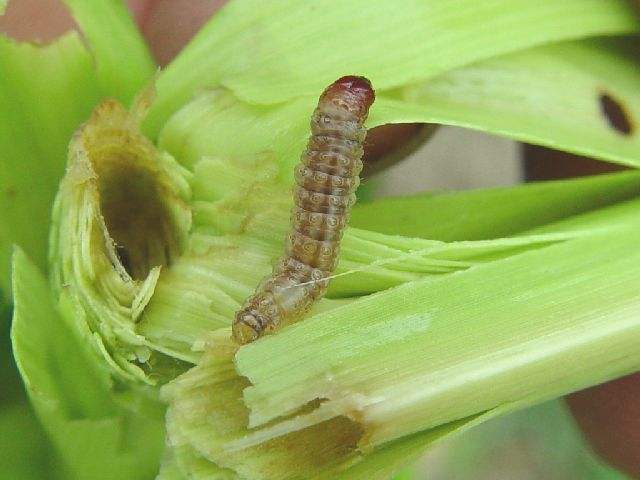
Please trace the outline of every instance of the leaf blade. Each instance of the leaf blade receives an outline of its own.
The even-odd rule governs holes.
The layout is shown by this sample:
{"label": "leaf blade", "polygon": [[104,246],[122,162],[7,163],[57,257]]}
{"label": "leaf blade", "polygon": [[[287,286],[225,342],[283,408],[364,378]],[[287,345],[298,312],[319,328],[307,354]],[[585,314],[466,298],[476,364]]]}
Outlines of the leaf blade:
{"label": "leaf blade", "polygon": [[577,179],[532,183],[513,187],[414,195],[416,196],[386,198],[358,204],[354,207],[350,221],[353,226],[383,233],[436,239],[446,241],[473,240],[511,236],[536,227],[637,197],[640,177],[636,172],[620,173]]}
{"label": "leaf blade", "polygon": [[64,0],[88,41],[89,47],[95,60],[98,79],[103,95],[115,97],[123,103],[128,104],[136,94],[153,75],[156,67],[144,40],[124,3],[119,0]]}
{"label": "leaf blade", "polygon": [[633,11],[627,2],[617,1],[574,0],[561,2],[543,0],[535,3],[519,0],[506,3],[495,0],[480,3],[469,0],[458,0],[455,6],[444,0],[425,2],[417,0],[367,2],[363,0],[352,2],[327,1],[320,6],[287,0],[265,3],[254,0],[227,4],[158,79],[158,98],[150,113],[147,125],[149,134],[155,136],[168,116],[203,86],[225,86],[249,103],[275,103],[306,95],[315,95],[327,84],[344,74],[356,73],[368,76],[379,89],[384,90],[419,81],[471,62],[531,46],[565,39],[636,31],[638,27]]}
{"label": "leaf blade", "polygon": [[402,101],[396,104],[392,98],[380,98],[372,113],[371,123],[375,125],[398,121],[439,123],[477,129],[522,141],[546,146],[633,167],[639,167],[636,153],[640,145],[640,138],[636,125],[640,115],[640,104],[635,93],[640,85],[640,75],[636,67],[636,54],[630,50],[630,39],[608,40],[599,39],[554,44],[515,53],[450,72],[429,82],[410,86],[392,95]]}
{"label": "leaf blade", "polygon": [[0,151],[3,157],[0,163],[0,193],[3,207],[0,212],[0,288],[10,294],[9,268],[13,243],[22,246],[41,268],[45,268],[50,210],[59,180],[64,170],[67,144],[74,130],[89,115],[92,105],[100,95],[90,56],[76,33],[71,33],[46,46],[41,47],[29,44],[22,44],[0,36],[0,102]]}
{"label": "leaf blade", "polygon": [[14,258],[13,273],[15,308],[11,335],[14,355],[28,394],[40,420],[74,478],[93,478],[107,480],[126,478],[144,479],[153,474],[157,468],[162,447],[163,409],[150,398],[138,390],[136,398],[126,398],[132,393],[126,389],[115,393],[107,368],[94,348],[94,342],[82,319],[76,317],[77,310],[66,297],[62,299],[60,312],[56,309],[45,278],[21,250],[17,249]]}
{"label": "leaf blade", "polygon": [[[252,410],[253,423],[286,412],[303,383],[306,396],[338,399],[356,395],[365,423],[372,426],[371,444],[400,433],[405,423],[397,417],[412,410],[424,399],[430,399],[410,422],[422,422],[428,428],[510,402],[533,403],[610,379],[637,369],[640,359],[633,351],[631,339],[640,334],[636,315],[638,300],[633,291],[638,273],[629,263],[637,240],[628,228],[596,235],[533,251],[436,280],[409,284],[309,319],[239,351],[235,360],[240,374],[249,378],[254,385],[245,391],[245,401]],[[287,345],[286,368],[280,364],[279,345]],[[314,347],[330,341],[332,351],[317,352]],[[331,374],[331,394],[323,384],[326,372]],[[392,390],[369,386],[387,382],[394,385]],[[406,391],[397,385],[410,380]],[[275,392],[287,391],[287,400]],[[373,329],[373,324],[385,325],[381,330]],[[385,365],[382,373],[373,365]],[[269,351],[269,362],[262,358]]]}

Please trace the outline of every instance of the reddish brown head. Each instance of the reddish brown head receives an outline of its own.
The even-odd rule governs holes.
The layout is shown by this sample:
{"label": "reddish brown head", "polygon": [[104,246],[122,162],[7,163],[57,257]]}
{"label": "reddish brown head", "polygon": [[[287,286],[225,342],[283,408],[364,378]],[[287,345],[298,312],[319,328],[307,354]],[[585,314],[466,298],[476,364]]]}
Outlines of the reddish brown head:
{"label": "reddish brown head", "polygon": [[320,98],[320,102],[330,102],[340,107],[348,110],[363,120],[366,118],[369,108],[375,100],[375,93],[369,80],[364,77],[358,76],[343,76],[328,87],[324,91]]}

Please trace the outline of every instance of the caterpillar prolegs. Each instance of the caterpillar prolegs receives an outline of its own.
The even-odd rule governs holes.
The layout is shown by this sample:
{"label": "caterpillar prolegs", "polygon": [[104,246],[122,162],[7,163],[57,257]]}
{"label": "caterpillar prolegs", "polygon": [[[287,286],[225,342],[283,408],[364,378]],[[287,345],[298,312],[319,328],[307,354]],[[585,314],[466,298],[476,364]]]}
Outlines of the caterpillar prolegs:
{"label": "caterpillar prolegs", "polygon": [[253,341],[265,333],[298,320],[326,291],[330,277],[337,264],[341,237],[346,226],[351,206],[355,203],[355,191],[359,184],[359,175],[362,169],[363,142],[366,135],[364,124],[375,95],[370,82],[364,77],[346,76],[339,79],[324,90],[311,119],[311,135],[307,148],[295,170],[294,206],[291,219],[292,227],[286,239],[285,253],[276,264],[271,275],[262,282],[236,315],[233,324],[233,336],[238,343],[243,344]]}

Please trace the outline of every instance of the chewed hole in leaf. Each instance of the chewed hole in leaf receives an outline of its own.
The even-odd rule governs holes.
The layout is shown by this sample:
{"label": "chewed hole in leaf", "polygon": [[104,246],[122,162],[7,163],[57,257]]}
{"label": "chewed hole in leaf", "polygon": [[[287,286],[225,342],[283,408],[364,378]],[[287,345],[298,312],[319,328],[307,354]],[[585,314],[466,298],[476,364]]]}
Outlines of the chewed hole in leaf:
{"label": "chewed hole in leaf", "polygon": [[335,478],[337,474],[361,458],[359,444],[365,432],[360,422],[344,415],[316,417],[313,421],[308,421],[323,403],[320,399],[309,402],[290,416],[280,418],[262,428],[254,429],[248,428],[250,413],[242,399],[244,390],[251,385],[247,379],[238,375],[233,364],[235,345],[230,348],[223,344],[216,344],[217,350],[206,354],[199,365],[163,388],[162,396],[170,405],[167,415],[168,443],[174,448],[186,448],[216,469],[223,468],[235,471],[241,478],[270,479],[315,478],[318,472],[324,470],[331,473],[326,478]]}
{"label": "chewed hole in leaf", "polygon": [[601,92],[599,96],[599,102],[602,113],[611,127],[620,134],[627,136],[633,134],[633,125],[628,113],[625,109],[622,103],[610,94],[606,92]]}
{"label": "chewed hole in leaf", "polygon": [[136,330],[143,318],[164,267],[175,263],[186,247],[191,224],[189,173],[181,168],[171,156],[159,150],[139,131],[138,124],[147,97],[141,97],[129,112],[115,100],[106,100],[97,107],[87,122],[78,129],[70,142],[67,170],[54,204],[52,231],[52,240],[56,246],[51,268],[55,289],[60,292],[63,287],[72,292],[86,314],[87,324],[91,331],[100,335],[104,354],[117,373],[128,379],[153,383],[174,377],[185,368],[181,363],[154,350]]}
{"label": "chewed hole in leaf", "polygon": [[[184,202],[177,196],[173,178],[165,169],[161,155],[146,138],[140,134],[134,120],[120,105],[113,101],[107,101],[98,107],[90,120],[80,131],[72,145],[72,149],[77,146],[78,158],[83,158],[87,165],[94,188],[94,200],[104,221],[103,232],[111,261],[117,269],[124,269],[133,280],[144,280],[155,266],[168,266],[181,252],[184,236]],[[75,168],[81,171],[82,160]]]}
{"label": "chewed hole in leaf", "polygon": [[109,234],[114,242],[118,258],[127,272],[136,280],[145,279],[153,266],[165,266],[170,264],[172,257],[178,253],[178,242],[172,217],[163,199],[163,192],[160,190],[156,174],[135,161],[135,152],[121,151],[115,148],[108,152],[100,152],[104,159],[95,166],[97,176],[101,210]]}

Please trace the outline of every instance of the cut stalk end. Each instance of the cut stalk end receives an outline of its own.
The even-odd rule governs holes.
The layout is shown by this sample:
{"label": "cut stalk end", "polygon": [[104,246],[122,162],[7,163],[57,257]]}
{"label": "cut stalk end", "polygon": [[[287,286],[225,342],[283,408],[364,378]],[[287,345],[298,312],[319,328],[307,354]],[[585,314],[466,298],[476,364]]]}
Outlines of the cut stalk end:
{"label": "cut stalk end", "polygon": [[190,193],[186,172],[168,155],[159,151],[138,130],[139,111],[128,113],[117,101],[107,100],[97,107],[89,120],[75,134],[70,144],[68,167],[55,204],[51,256],[54,286],[60,294],[65,286],[84,311],[91,332],[97,333],[98,348],[118,371],[126,376],[151,381],[148,375],[153,369],[156,376],[166,367],[158,363],[175,362],[152,351],[143,337],[136,332],[136,325],[154,291],[161,269],[171,264],[185,249],[191,222],[191,212],[187,203]]}

